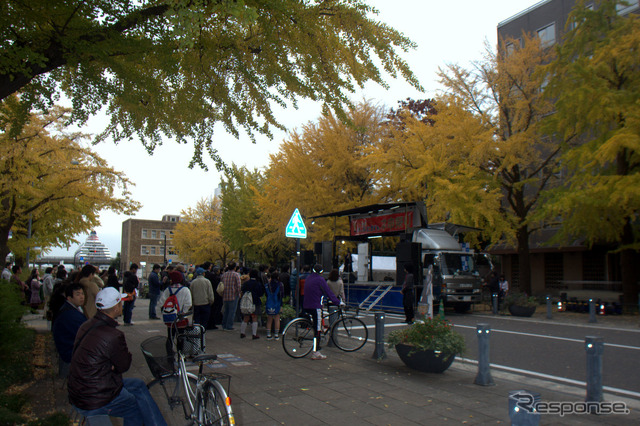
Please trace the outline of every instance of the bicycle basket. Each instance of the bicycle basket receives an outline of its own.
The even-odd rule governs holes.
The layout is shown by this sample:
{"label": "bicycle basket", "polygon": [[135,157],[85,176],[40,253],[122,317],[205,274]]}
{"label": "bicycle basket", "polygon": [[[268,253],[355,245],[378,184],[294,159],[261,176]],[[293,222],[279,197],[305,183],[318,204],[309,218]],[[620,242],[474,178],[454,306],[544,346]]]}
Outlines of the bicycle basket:
{"label": "bicycle basket", "polygon": [[153,376],[156,379],[174,374],[175,370],[175,359],[173,350],[171,344],[166,337],[156,336],[147,339],[141,343],[141,349],[146,361]]}
{"label": "bicycle basket", "polygon": [[178,329],[178,333],[176,337],[178,350],[185,356],[194,356],[205,353],[205,338],[204,340],[205,330],[203,326],[197,324]]}

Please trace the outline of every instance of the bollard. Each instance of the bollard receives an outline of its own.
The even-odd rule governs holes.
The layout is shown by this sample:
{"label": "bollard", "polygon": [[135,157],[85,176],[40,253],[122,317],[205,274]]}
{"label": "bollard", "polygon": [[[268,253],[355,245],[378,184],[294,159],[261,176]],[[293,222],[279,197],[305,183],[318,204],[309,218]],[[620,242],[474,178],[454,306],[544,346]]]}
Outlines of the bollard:
{"label": "bollard", "polygon": [[479,346],[478,355],[478,372],[476,377],[474,383],[478,385],[487,386],[494,385],[490,370],[489,349],[489,341],[490,325],[485,323],[477,323],[478,348]]}
{"label": "bollard", "polygon": [[508,404],[509,415],[512,426],[532,426],[539,425],[541,415],[536,411],[536,406],[540,401],[540,394],[536,392],[525,390],[509,391]]}
{"label": "bollard", "polygon": [[377,360],[384,360],[387,356],[385,351],[384,334],[384,324],[385,314],[381,312],[375,314],[375,347],[373,355],[373,358]]}
{"label": "bollard", "polygon": [[493,314],[496,315],[498,314],[498,300],[499,302],[498,294],[494,293],[492,295],[492,300]]}
{"label": "bollard", "polygon": [[596,315],[596,311],[595,302],[593,299],[589,299],[589,318],[588,322],[591,323],[595,323],[597,322]]}
{"label": "bollard", "polygon": [[585,347],[587,355],[587,363],[586,398],[585,400],[587,403],[592,402],[600,403],[603,399],[602,365],[602,358],[604,346],[603,338],[594,336],[585,336]]}
{"label": "bollard", "polygon": [[547,295],[546,298],[547,313],[546,316],[547,319],[552,319],[552,314],[551,299],[549,295]]}

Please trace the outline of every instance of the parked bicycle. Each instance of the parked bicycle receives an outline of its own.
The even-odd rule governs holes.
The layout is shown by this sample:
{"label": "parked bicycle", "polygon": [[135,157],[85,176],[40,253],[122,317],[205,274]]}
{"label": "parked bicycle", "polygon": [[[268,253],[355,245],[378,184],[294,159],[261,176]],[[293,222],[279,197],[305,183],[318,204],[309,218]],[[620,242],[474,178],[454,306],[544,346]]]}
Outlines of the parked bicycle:
{"label": "parked bicycle", "polygon": [[[171,339],[160,336],[152,337],[141,343],[141,349],[154,379],[146,385],[156,402],[166,398],[170,410],[164,414],[169,425],[235,425],[235,419],[232,410],[229,394],[231,376],[221,373],[203,373],[204,364],[218,359],[216,354],[204,354],[204,340],[205,328],[199,325],[178,328],[177,324],[192,313],[179,314],[171,327]],[[197,375],[187,371],[187,358],[199,366]],[[221,383],[226,381],[226,389]]]}
{"label": "parked bicycle", "polygon": [[[322,314],[322,327],[321,338],[326,340],[328,334],[335,346],[340,349],[347,352],[357,351],[366,344],[368,337],[368,331],[366,326],[363,321],[352,315],[346,316],[341,308],[333,312],[327,312]],[[294,358],[301,358],[306,356],[312,351],[314,334],[312,319],[307,315],[293,319],[288,323],[283,332],[282,339],[282,344],[285,352],[290,356]],[[330,320],[334,314],[335,321],[330,324]]]}

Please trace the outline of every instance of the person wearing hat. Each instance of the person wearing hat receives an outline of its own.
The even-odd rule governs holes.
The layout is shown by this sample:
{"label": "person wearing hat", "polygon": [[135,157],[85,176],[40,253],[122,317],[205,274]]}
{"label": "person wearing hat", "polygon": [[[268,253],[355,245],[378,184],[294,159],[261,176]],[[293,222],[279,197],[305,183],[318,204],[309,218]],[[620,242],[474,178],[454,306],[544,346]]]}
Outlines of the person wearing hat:
{"label": "person wearing hat", "polygon": [[[184,275],[177,270],[173,270],[169,274],[170,285],[161,294],[159,302],[160,306],[164,306],[165,301],[171,294],[175,294],[178,302],[180,313],[188,312],[192,306],[192,296],[189,288],[183,285],[184,279]],[[171,334],[171,327],[169,327],[169,334]]]}
{"label": "person wearing hat", "polygon": [[79,413],[86,417],[100,415],[106,415],[124,418],[124,424],[167,425],[157,405],[150,394],[143,380],[136,378],[123,378],[122,374],[129,370],[132,360],[132,356],[128,349],[124,333],[117,329],[118,323],[115,319],[123,313],[122,293],[112,287],[108,287],[97,293],[95,304],[98,312],[80,327],[76,336],[73,349],[69,377],[67,385],[69,401]]}
{"label": "person wearing hat", "polygon": [[199,324],[206,328],[208,323],[212,304],[214,301],[214,294],[211,282],[204,275],[206,270],[200,266],[195,269],[195,279],[191,282],[190,289],[192,297],[193,311],[193,324]]}
{"label": "person wearing hat", "polygon": [[310,315],[313,321],[314,333],[313,351],[311,355],[311,359],[316,360],[322,360],[327,358],[320,351],[320,341],[321,321],[323,297],[327,297],[331,302],[342,307],[344,304],[335,295],[330,289],[326,281],[322,275],[323,269],[320,264],[315,264],[313,268],[313,273],[306,278],[305,287],[305,296],[303,302],[304,311]]}

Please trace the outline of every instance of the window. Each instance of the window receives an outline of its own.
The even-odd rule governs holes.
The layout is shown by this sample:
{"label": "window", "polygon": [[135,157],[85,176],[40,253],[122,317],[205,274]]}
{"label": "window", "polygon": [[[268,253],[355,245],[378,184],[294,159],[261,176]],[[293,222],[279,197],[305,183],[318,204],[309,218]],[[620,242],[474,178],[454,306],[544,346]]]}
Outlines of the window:
{"label": "window", "polygon": [[627,3],[629,3],[629,5],[625,4],[617,4],[616,7],[617,11],[619,15],[626,15],[639,8],[639,3],[640,2],[636,1],[627,0]]}
{"label": "window", "polygon": [[153,255],[156,255],[156,247],[154,246],[151,247],[151,253],[149,254]]}
{"label": "window", "polygon": [[147,255],[148,250],[147,246],[143,246],[145,245],[141,246],[141,252],[140,254],[144,256],[145,255]]}
{"label": "window", "polygon": [[151,233],[151,237],[152,239],[156,239],[157,237],[157,232],[156,230],[152,230]]}
{"label": "window", "polygon": [[142,238],[148,238],[148,230],[146,229],[142,229]]}
{"label": "window", "polygon": [[165,231],[160,231],[160,238],[162,238],[162,239],[166,237],[166,235]]}
{"label": "window", "polygon": [[543,46],[547,47],[555,43],[556,39],[555,28],[555,23],[554,23],[542,28],[537,31],[538,36],[540,39]]}

